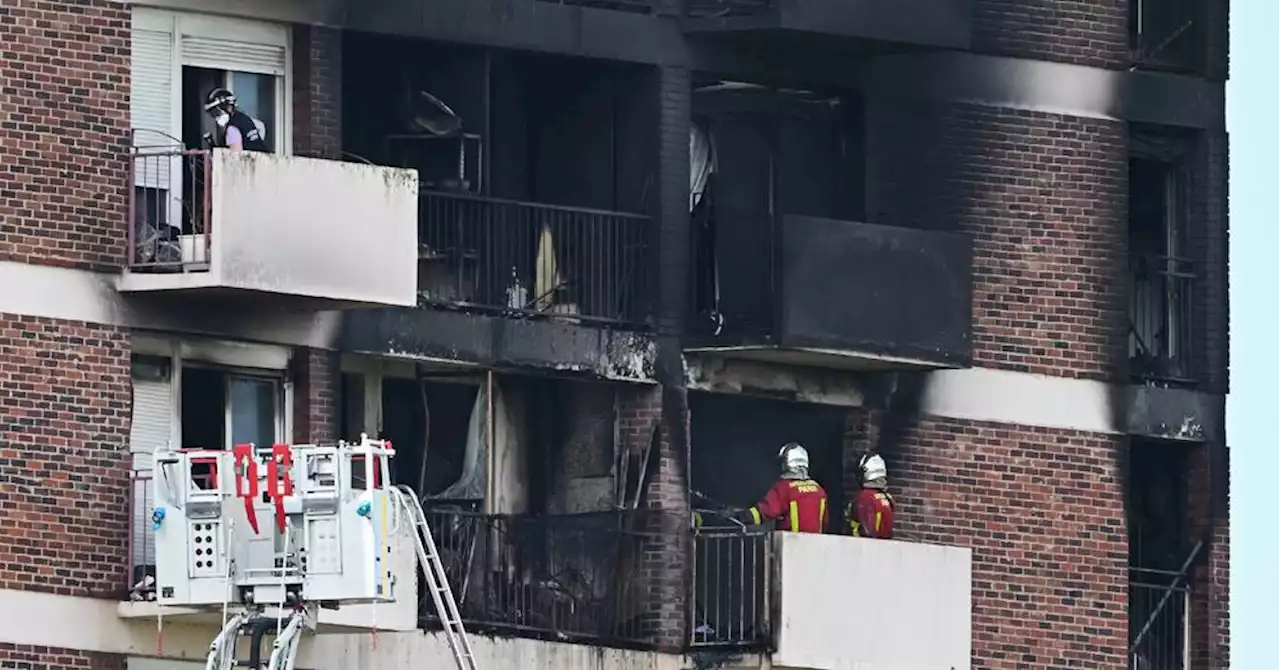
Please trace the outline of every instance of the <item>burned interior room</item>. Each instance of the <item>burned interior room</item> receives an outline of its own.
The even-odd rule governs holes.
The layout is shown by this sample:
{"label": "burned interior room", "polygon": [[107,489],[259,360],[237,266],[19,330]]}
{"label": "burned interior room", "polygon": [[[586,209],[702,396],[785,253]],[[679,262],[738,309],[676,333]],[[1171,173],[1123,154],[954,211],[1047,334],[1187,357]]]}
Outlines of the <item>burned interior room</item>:
{"label": "burned interior room", "polygon": [[344,47],[343,139],[347,153],[375,163],[417,169],[421,181],[419,291],[423,303],[618,321],[634,320],[647,305],[634,288],[644,269],[643,250],[653,230],[645,215],[653,206],[656,157],[656,76],[652,68],[601,61],[350,34]]}
{"label": "burned interior room", "polygon": [[770,297],[776,287],[779,228],[786,213],[854,221],[864,218],[864,165],[862,104],[859,96],[847,91],[794,90],[726,80],[703,75],[694,82],[691,139],[691,227],[693,231],[693,313],[697,316],[689,328],[702,331],[715,325],[746,333],[763,334],[771,327]]}
{"label": "burned interior room", "polygon": [[[626,587],[616,577],[640,545],[622,541],[628,532],[625,516],[618,513],[619,491],[615,475],[621,455],[617,447],[616,386],[609,383],[539,376],[399,366],[398,375],[376,376],[350,372],[343,376],[344,433],[357,425],[371,425],[364,416],[371,411],[380,415],[381,434],[397,447],[392,479],[420,492],[446,571],[451,572],[464,617],[498,629],[535,623],[587,636],[616,634],[627,618],[618,589]],[[428,600],[424,601],[424,617],[435,617]]]}

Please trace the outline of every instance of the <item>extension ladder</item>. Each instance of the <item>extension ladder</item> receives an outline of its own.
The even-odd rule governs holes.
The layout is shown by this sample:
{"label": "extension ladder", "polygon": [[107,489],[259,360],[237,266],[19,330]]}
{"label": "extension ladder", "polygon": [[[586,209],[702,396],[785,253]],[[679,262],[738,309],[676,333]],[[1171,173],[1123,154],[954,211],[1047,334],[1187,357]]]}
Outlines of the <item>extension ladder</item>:
{"label": "extension ladder", "polygon": [[430,592],[434,606],[441,620],[444,634],[454,657],[458,670],[477,670],[474,654],[457,605],[419,498],[410,487],[401,485],[396,488],[400,508],[399,512],[408,514],[414,526],[415,549],[426,579],[426,587]]}

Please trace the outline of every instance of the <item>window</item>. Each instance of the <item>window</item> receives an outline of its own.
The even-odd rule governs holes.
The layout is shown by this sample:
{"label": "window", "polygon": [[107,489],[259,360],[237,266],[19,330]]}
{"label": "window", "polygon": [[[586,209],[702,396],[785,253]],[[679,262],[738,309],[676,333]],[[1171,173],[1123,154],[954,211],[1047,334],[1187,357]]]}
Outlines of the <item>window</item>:
{"label": "window", "polygon": [[1136,157],[1130,161],[1129,181],[1130,360],[1132,373],[1140,379],[1187,380],[1191,378],[1190,362],[1192,294],[1194,280],[1193,265],[1186,256],[1186,230],[1185,185],[1181,163],[1177,160]]}
{"label": "window", "polygon": [[281,92],[283,78],[266,74],[189,66],[182,67],[182,142],[189,148],[200,148],[203,135],[216,131],[214,121],[204,110],[208,93],[215,88],[227,88],[236,95],[238,109],[255,120],[261,121],[266,132],[264,138],[269,151],[275,152],[281,148],[278,136]]}
{"label": "window", "polygon": [[181,386],[181,418],[182,446],[225,450],[236,444],[251,443],[260,446],[268,446],[284,439],[283,390],[280,378],[258,374],[189,364],[183,366]]}

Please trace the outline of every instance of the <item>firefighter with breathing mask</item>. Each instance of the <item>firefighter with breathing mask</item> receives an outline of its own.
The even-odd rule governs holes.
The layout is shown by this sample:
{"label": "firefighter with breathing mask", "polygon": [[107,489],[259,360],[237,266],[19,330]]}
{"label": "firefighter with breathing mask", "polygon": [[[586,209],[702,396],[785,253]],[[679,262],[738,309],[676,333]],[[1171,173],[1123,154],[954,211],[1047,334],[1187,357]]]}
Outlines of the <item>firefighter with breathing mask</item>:
{"label": "firefighter with breathing mask", "polygon": [[822,533],[826,525],[827,515],[827,494],[819,483],[809,478],[809,456],[806,449],[797,443],[792,442],[784,445],[778,453],[782,473],[760,502],[739,514],[739,518],[745,522],[757,524],[773,521],[780,530],[807,533]]}
{"label": "firefighter with breathing mask", "polygon": [[894,502],[887,490],[887,468],[882,457],[872,452],[862,455],[858,466],[861,473],[861,488],[846,509],[845,515],[851,534],[856,537],[883,539],[893,538],[894,512]]}
{"label": "firefighter with breathing mask", "polygon": [[262,123],[239,110],[236,105],[236,97],[230,90],[223,88],[216,88],[209,92],[204,109],[214,120],[217,126],[216,131],[210,135],[206,135],[205,140],[215,147],[238,151],[242,150],[266,152],[270,151],[265,140],[265,128]]}

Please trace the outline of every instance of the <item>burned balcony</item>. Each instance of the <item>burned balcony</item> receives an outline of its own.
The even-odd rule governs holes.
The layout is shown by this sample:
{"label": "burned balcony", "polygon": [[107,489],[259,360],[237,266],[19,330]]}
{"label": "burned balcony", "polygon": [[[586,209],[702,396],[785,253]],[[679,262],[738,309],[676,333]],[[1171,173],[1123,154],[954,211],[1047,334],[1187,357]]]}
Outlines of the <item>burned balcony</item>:
{"label": "burned balcony", "polygon": [[177,151],[139,149],[134,152],[127,265],[118,287],[127,293],[176,296],[219,296],[232,299],[273,298],[284,304],[318,309],[415,304],[418,189],[417,175],[411,170],[253,152],[231,152],[223,150]]}
{"label": "burned balcony", "polygon": [[[648,639],[643,617],[649,593],[643,580],[636,578],[644,551],[655,539],[637,530],[639,516],[617,513],[558,515],[487,515],[441,505],[427,510],[427,517],[463,619],[469,630],[503,632],[566,641],[593,642],[625,646],[645,646]],[[439,619],[429,598],[423,600],[421,613],[426,627],[439,626]]]}
{"label": "burned balcony", "polygon": [[643,325],[650,307],[647,273],[651,226],[647,216],[525,202],[469,194],[436,191],[422,194],[419,257],[419,292],[422,305],[455,307],[525,316],[553,315],[579,321]]}
{"label": "burned balcony", "polygon": [[972,280],[972,247],[970,237],[961,233],[921,230],[798,215],[783,215],[775,221],[765,216],[721,219],[721,230],[734,230],[734,234],[694,240],[699,259],[687,350],[712,351],[745,358],[858,369],[897,367],[949,367],[966,365],[969,359]]}
{"label": "burned balcony", "polygon": [[972,0],[908,0],[904,2],[881,2],[877,0],[686,0],[684,28],[689,33],[730,36],[743,35],[758,40],[782,40],[790,37],[843,39],[870,43],[886,43],[908,46],[964,49],[969,47]]}
{"label": "burned balcony", "polygon": [[1134,256],[1130,261],[1130,280],[1131,284],[1129,324],[1130,370],[1135,380],[1187,384],[1195,383],[1192,323],[1194,282],[1196,278],[1190,261],[1172,256]]}

